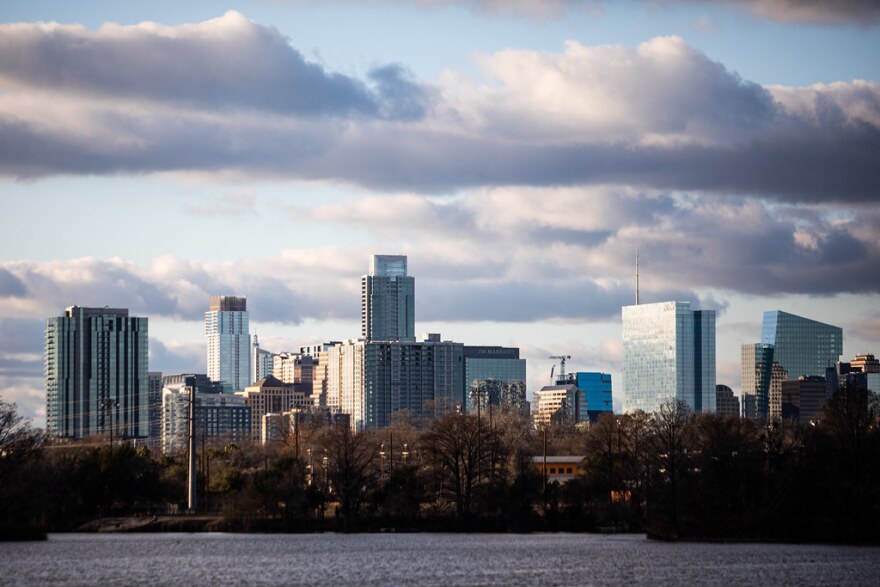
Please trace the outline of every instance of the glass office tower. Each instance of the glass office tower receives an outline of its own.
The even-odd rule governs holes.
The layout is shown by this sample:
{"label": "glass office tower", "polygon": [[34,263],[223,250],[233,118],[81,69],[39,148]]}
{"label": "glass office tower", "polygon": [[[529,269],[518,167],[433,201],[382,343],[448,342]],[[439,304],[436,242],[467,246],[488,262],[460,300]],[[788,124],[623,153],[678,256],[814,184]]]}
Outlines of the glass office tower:
{"label": "glass office tower", "polygon": [[741,346],[741,380],[743,397],[751,396],[755,398],[755,408],[754,413],[750,412],[745,416],[766,419],[770,413],[770,392],[774,358],[774,346],[770,344],[758,343],[756,344],[745,344]]}
{"label": "glass office tower", "polygon": [[578,415],[580,420],[587,419],[591,422],[596,422],[602,414],[613,414],[612,385],[612,375],[598,372],[577,372],[574,379],[579,390],[584,391],[579,398]]}
{"label": "glass office tower", "polygon": [[210,379],[221,384],[224,394],[245,389],[250,383],[251,368],[250,359],[249,315],[247,310],[245,297],[223,296],[211,296],[209,310],[205,315],[205,330],[207,341],[207,374]]}
{"label": "glass office tower", "polygon": [[407,275],[407,257],[398,255],[372,255],[369,274],[362,277],[362,338],[368,341],[415,341],[414,328],[414,278]]}
{"label": "glass office tower", "polygon": [[763,316],[761,344],[774,346],[773,360],[787,371],[789,379],[796,379],[802,376],[824,376],[826,367],[833,367],[842,353],[842,328],[826,324],[777,310],[765,312]]}
{"label": "glass office tower", "polygon": [[662,302],[623,307],[623,374],[624,412],[639,410],[650,412],[657,411],[662,404],[672,400],[680,400],[697,412],[712,412],[715,408],[716,373],[715,368],[715,311],[691,311],[689,302]]}
{"label": "glass office tower", "polygon": [[466,399],[467,412],[477,412],[477,400],[485,410],[490,405],[508,405],[512,407],[524,407],[526,400],[526,360],[519,357],[519,349],[514,347],[482,346],[464,346],[464,386],[463,395]]}
{"label": "glass office tower", "polygon": [[147,438],[150,432],[148,361],[148,320],[144,317],[129,317],[127,309],[72,307],[67,308],[64,316],[49,318],[46,323],[45,340],[45,363],[47,406],[47,432],[50,436],[79,439],[95,435],[112,435],[116,438]]}

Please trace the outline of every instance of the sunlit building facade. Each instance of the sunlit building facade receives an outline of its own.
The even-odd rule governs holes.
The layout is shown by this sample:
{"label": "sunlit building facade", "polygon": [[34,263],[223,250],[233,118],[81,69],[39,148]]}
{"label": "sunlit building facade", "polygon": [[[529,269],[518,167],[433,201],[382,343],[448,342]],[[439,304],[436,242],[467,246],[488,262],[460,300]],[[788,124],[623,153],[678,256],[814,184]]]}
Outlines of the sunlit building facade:
{"label": "sunlit building facade", "polygon": [[624,412],[640,410],[655,412],[664,403],[674,400],[682,401],[696,412],[712,412],[715,408],[716,369],[715,364],[715,311],[691,311],[689,302],[663,302],[623,307],[623,372]]}
{"label": "sunlit building facade", "polygon": [[238,390],[242,390],[250,384],[251,369],[250,365],[251,351],[249,331],[249,316],[246,304],[246,298],[231,296],[211,296],[209,310],[205,315],[205,331],[207,342],[207,373],[209,378],[220,383],[225,393],[231,393]]}

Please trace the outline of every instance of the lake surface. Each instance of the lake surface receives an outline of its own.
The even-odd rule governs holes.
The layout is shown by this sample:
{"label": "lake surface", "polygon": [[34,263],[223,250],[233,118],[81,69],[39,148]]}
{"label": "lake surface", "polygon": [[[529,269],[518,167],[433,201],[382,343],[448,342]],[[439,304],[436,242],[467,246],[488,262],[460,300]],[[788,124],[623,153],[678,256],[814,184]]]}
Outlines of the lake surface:
{"label": "lake surface", "polygon": [[228,534],[52,534],[46,542],[0,543],[0,585],[76,584],[81,585],[195,585],[248,584],[359,585],[570,585],[635,583],[672,584],[852,584],[877,585],[880,580],[880,547],[863,547],[818,545],[659,543],[635,535],[534,534],[526,535],[486,534],[358,534],[252,535]]}

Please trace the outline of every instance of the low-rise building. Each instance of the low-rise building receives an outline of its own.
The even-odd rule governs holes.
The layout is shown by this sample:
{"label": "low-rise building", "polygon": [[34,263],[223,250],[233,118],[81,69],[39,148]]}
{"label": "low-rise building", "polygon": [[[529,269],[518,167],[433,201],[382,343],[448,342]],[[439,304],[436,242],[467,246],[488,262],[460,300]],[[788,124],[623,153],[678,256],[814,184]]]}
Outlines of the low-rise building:
{"label": "low-rise building", "polygon": [[586,456],[546,456],[540,455],[532,457],[532,465],[542,476],[549,483],[556,481],[562,484],[574,478],[578,475],[586,472]]}

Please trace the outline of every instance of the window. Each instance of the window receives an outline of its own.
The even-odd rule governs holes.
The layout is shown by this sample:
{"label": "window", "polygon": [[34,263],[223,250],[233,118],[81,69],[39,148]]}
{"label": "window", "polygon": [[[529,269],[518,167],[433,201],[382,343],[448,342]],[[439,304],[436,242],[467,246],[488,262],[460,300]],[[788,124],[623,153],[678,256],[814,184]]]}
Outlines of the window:
{"label": "window", "polygon": [[569,467],[567,469],[567,473],[569,474],[573,474],[573,468]]}
{"label": "window", "polygon": [[556,473],[556,469],[555,467],[551,467],[550,470],[550,474],[554,474]]}

